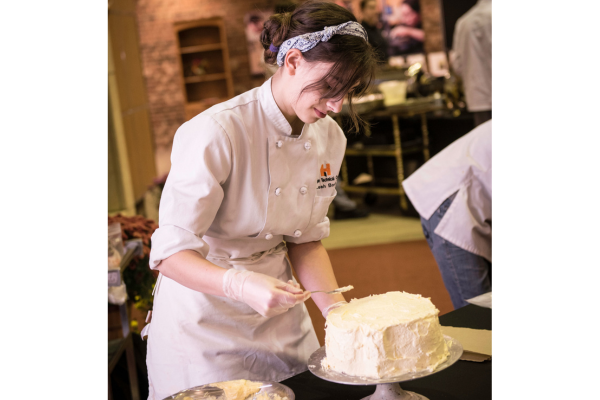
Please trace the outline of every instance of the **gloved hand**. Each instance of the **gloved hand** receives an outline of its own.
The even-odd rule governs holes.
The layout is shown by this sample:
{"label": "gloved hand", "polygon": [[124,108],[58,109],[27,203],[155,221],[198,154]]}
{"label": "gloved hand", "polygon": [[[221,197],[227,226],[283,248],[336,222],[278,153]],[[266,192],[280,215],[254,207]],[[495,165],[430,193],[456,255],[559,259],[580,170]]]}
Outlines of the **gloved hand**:
{"label": "gloved hand", "polygon": [[344,301],[339,301],[341,302],[334,303],[328,306],[323,310],[322,309],[322,314],[326,320],[330,311],[343,305],[348,304],[348,302]]}
{"label": "gloved hand", "polygon": [[296,285],[292,281],[284,282],[270,276],[263,274],[246,270],[242,271],[232,269],[227,270],[223,278],[223,290],[226,296],[234,300],[241,301],[245,303],[265,317],[272,317],[284,313],[292,307],[310,298],[310,292],[304,292]]}

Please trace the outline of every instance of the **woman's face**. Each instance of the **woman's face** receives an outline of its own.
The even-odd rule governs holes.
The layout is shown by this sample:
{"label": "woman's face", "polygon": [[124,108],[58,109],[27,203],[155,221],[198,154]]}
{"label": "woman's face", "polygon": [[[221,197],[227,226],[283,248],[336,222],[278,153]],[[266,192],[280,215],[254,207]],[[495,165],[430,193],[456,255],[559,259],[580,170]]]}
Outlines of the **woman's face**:
{"label": "woman's face", "polygon": [[[329,111],[339,113],[342,107],[343,99],[334,99],[322,98],[323,92],[316,90],[306,90],[302,93],[303,88],[322,79],[333,65],[333,63],[327,63],[317,62],[309,63],[304,60],[300,65],[295,76],[293,87],[290,87],[290,97],[293,108],[297,117],[306,124],[313,123],[325,117]],[[327,82],[330,86],[334,86],[334,82]]]}

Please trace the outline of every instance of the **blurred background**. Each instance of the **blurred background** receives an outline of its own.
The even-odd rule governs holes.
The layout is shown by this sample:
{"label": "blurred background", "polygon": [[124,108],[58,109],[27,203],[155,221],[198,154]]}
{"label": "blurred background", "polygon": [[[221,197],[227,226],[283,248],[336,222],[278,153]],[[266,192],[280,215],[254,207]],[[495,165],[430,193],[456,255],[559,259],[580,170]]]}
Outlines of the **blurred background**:
{"label": "blurred background", "polygon": [[[151,234],[158,225],[158,206],[162,189],[170,168],[170,153],[174,135],[180,125],[209,107],[259,86],[274,73],[273,68],[264,65],[259,37],[265,19],[273,13],[292,9],[301,1],[193,0],[109,0],[108,5],[108,223],[119,228],[121,245],[109,242],[109,267],[121,272],[109,290],[108,337],[115,342],[130,337],[141,398],[147,393],[144,345],[139,336],[152,303],[152,290],[156,276],[147,268]],[[456,57],[453,43],[457,21],[476,4],[477,0],[337,0],[338,4],[351,10],[369,33],[369,39],[381,56],[380,68],[370,93],[354,103],[370,128],[350,134],[346,108],[333,117],[347,134],[348,143],[338,191],[340,199],[330,208],[331,236],[322,242],[328,250],[340,286],[353,285],[355,290],[348,293],[347,300],[399,289],[429,297],[443,315],[454,309],[423,234],[418,216],[401,187],[402,181],[437,153],[476,126],[476,112],[467,103],[463,80],[452,65]],[[120,351],[114,362],[111,381],[114,398],[131,398],[128,364]],[[310,299],[307,305],[320,341],[324,339],[324,319]],[[111,264],[110,254],[117,254],[117,260]]]}

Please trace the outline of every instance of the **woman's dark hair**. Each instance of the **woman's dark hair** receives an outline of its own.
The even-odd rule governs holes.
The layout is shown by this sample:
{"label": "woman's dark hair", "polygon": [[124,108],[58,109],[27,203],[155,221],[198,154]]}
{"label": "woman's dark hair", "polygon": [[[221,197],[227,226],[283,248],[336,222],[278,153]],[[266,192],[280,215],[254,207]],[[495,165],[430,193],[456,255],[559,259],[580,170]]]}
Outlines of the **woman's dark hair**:
{"label": "woman's dark hair", "polygon": [[[303,53],[304,59],[309,62],[323,62],[334,63],[328,73],[316,82],[306,86],[302,91],[319,90],[323,93],[323,98],[341,99],[347,92],[351,119],[356,131],[365,123],[355,112],[352,102],[353,97],[359,97],[367,91],[374,77],[377,66],[377,58],[371,45],[363,38],[352,35],[334,35],[329,41],[320,43],[312,49]],[[277,65],[277,54],[268,50],[271,44],[278,47],[286,40],[303,34],[321,31],[328,26],[334,26],[350,21],[357,21],[354,15],[346,9],[333,3],[312,1],[306,1],[291,12],[272,15],[265,23],[261,38],[261,42],[265,50],[264,59],[267,64]],[[331,82],[338,82],[331,86]],[[357,82],[358,86],[352,89]]]}

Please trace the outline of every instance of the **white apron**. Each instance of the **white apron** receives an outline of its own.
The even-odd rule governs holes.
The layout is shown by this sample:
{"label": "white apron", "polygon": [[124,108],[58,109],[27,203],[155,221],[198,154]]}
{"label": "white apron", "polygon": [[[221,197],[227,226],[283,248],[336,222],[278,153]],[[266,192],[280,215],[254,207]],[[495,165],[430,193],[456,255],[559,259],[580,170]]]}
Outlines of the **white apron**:
{"label": "white apron", "polygon": [[[244,303],[221,297],[203,294],[187,288],[162,275],[156,291],[151,326],[148,337],[149,399],[162,399],[183,389],[207,383],[240,378],[258,380],[280,381],[305,371],[308,358],[319,346],[311,321],[304,304],[299,304],[287,312],[272,318],[265,318]],[[285,256],[285,246],[281,250],[252,263],[246,264],[214,259],[209,256],[208,260],[222,267],[260,272],[285,281],[293,279],[290,267]]]}
{"label": "white apron", "polygon": [[[301,243],[319,240],[329,235],[328,207],[335,196],[335,185],[343,157],[346,140],[338,125],[329,117],[307,126],[299,137],[290,137],[291,128],[273,101],[269,80],[262,86],[206,111],[182,126],[176,135],[172,153],[172,167],[161,198],[159,227],[153,235],[150,264],[153,269],[164,259],[184,249],[191,249],[222,268],[246,269],[272,276],[285,282],[293,278],[283,241]],[[307,359],[319,346],[306,306],[302,303],[280,315],[270,318],[263,317],[246,304],[223,297],[208,295],[189,289],[160,274],[156,287],[151,326],[147,329],[148,351],[149,399],[162,399],[181,390],[207,383],[235,379],[247,379],[281,381],[307,370]]]}

